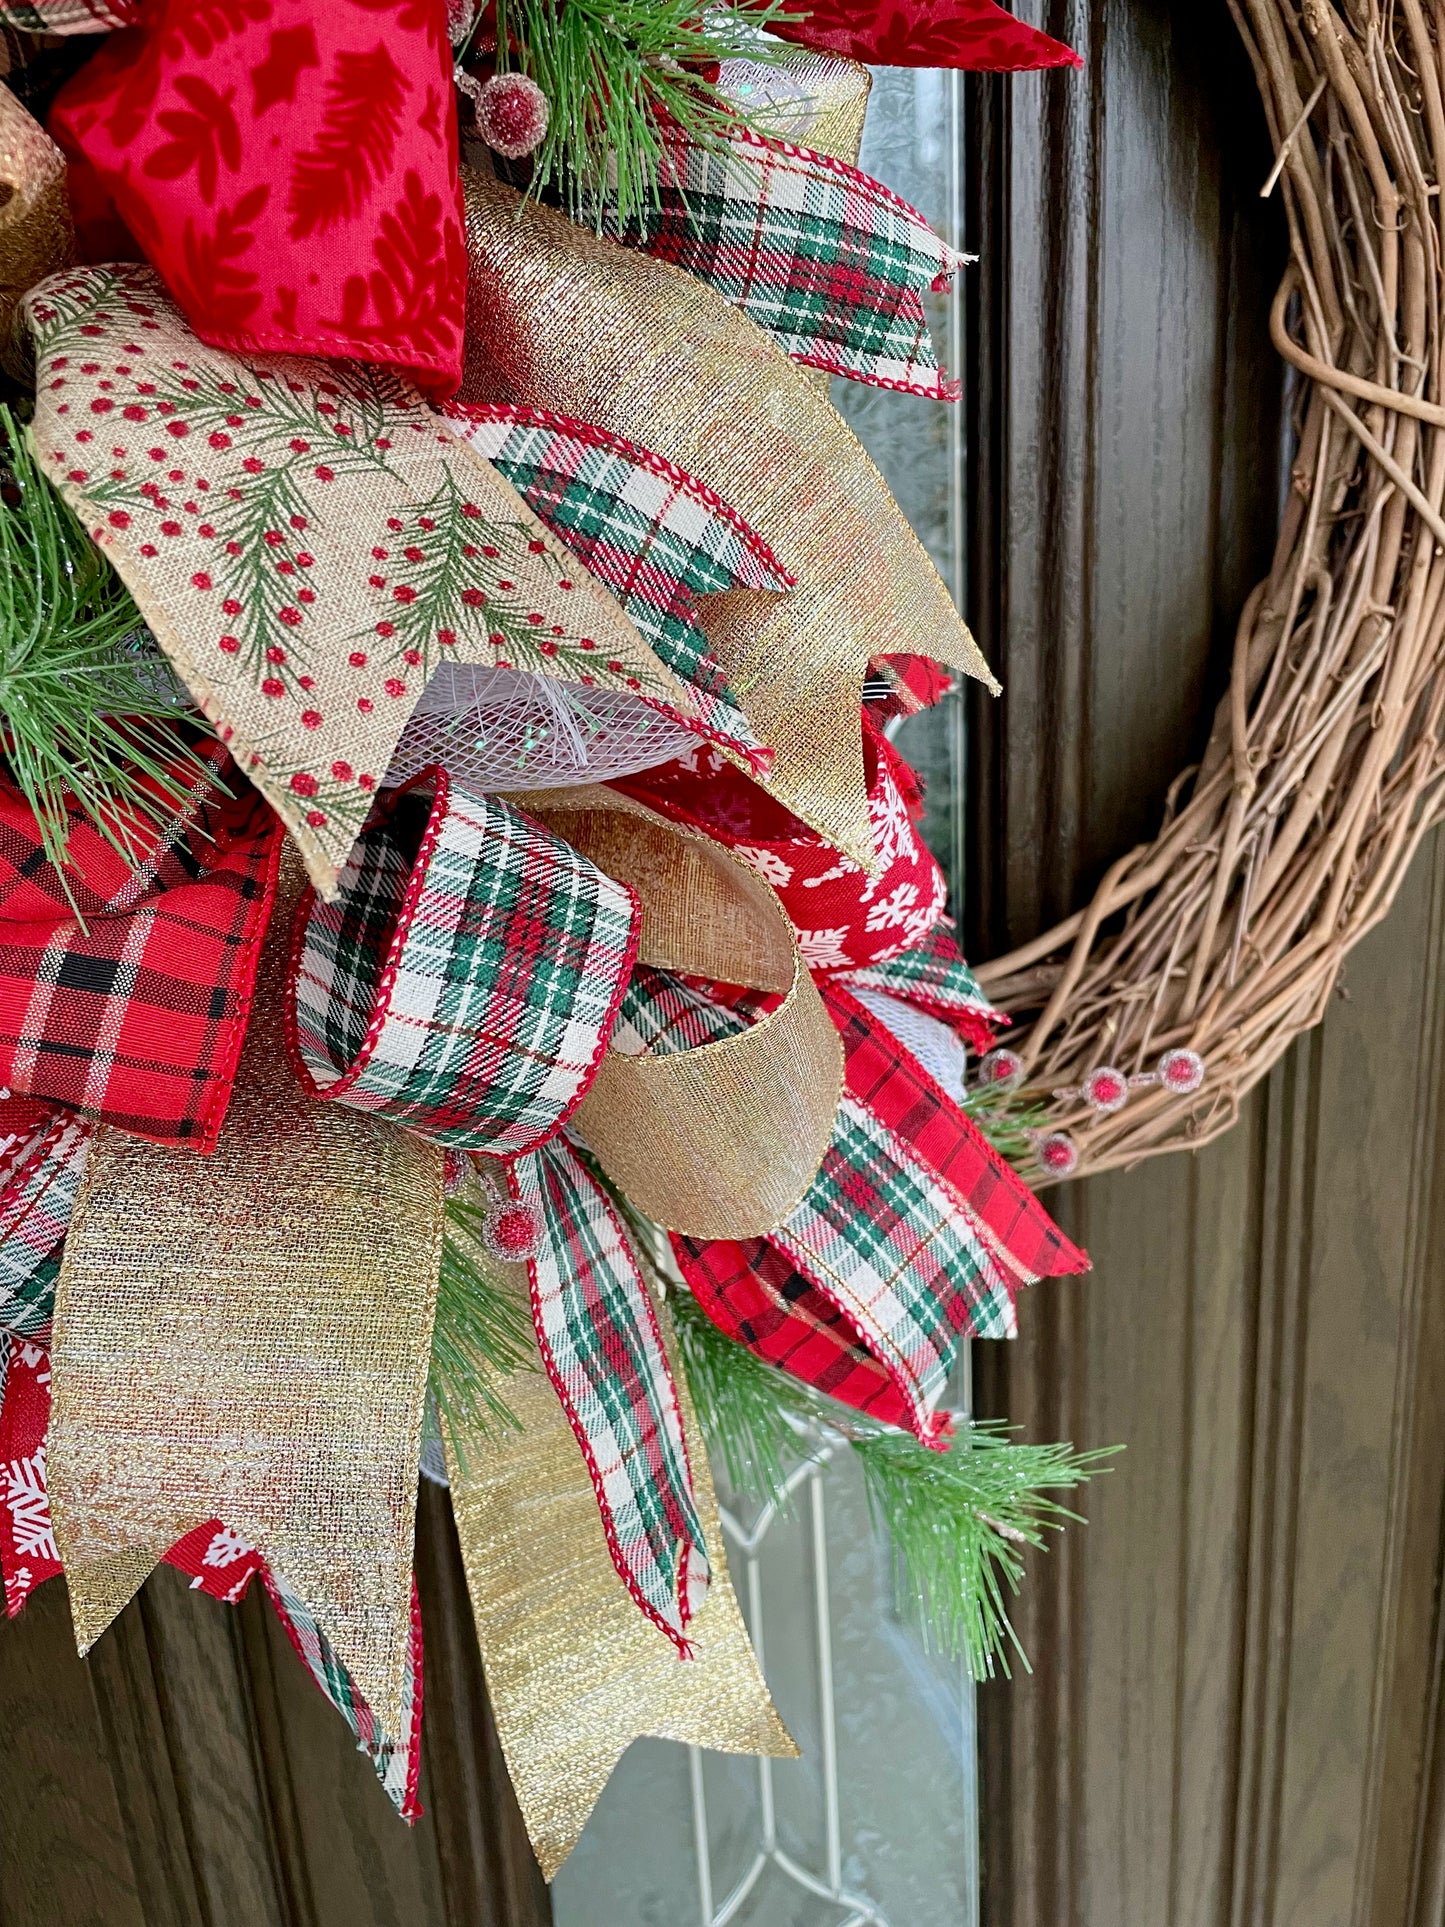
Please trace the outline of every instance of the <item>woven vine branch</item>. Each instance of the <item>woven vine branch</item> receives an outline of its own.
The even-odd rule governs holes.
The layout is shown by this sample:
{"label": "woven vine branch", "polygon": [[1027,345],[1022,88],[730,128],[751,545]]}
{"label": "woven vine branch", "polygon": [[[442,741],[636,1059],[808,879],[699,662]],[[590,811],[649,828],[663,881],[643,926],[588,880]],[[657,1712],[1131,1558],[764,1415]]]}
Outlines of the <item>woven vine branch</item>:
{"label": "woven vine branch", "polygon": [[[1010,1043],[1026,1062],[1028,1091],[1045,1102],[1048,1126],[1073,1136],[1082,1175],[1207,1142],[1234,1123],[1241,1101],[1299,1033],[1319,1022],[1347,952],[1386,914],[1420,839],[1445,812],[1445,404],[1441,376],[1445,1],[1228,0],[1263,96],[1290,228],[1291,258],[1269,314],[1272,343],[1297,373],[1297,456],[1270,574],[1247,600],[1236,633],[1231,678],[1201,762],[1174,779],[1158,837],[1113,864],[1087,908],[978,972],[991,997],[1017,1017]],[[1147,1087],[1112,1115],[1091,1111],[1073,1091],[1099,1065],[1142,1075],[1167,1047],[1190,1047],[1206,1059],[1206,1084],[1189,1100]]]}

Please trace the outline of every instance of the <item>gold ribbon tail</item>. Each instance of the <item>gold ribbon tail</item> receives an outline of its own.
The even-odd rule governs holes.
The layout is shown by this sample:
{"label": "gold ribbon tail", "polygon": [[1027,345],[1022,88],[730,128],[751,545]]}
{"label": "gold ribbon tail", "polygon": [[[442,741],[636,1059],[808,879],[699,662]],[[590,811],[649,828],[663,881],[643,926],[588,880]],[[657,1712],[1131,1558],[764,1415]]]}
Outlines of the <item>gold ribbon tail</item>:
{"label": "gold ribbon tail", "polygon": [[549,1882],[566,1860],[618,1760],[635,1737],[656,1736],[732,1753],[796,1758],[797,1750],[769,1698],[728,1576],[720,1518],[704,1447],[664,1307],[658,1308],[677,1386],[698,1508],[713,1568],[705,1602],[688,1628],[693,1657],[682,1661],[667,1636],[638,1611],[614,1569],[586,1466],[550,1382],[541,1370],[510,1375],[504,1395],[520,1427],[458,1451],[446,1441],[452,1501],[487,1683],[506,1761],[534,1850]]}
{"label": "gold ribbon tail", "polygon": [[443,1231],[442,1157],[438,1147],[362,1113],[302,1096],[283,1045],[281,992],[302,864],[289,848],[231,1106],[214,1154],[195,1157],[108,1129],[98,1132],[57,1284],[48,1483],[80,1649],[92,1643],[172,1542],[213,1517],[257,1547],[314,1614],[385,1731],[399,1733],[409,1655],[412,1550],[420,1439]]}

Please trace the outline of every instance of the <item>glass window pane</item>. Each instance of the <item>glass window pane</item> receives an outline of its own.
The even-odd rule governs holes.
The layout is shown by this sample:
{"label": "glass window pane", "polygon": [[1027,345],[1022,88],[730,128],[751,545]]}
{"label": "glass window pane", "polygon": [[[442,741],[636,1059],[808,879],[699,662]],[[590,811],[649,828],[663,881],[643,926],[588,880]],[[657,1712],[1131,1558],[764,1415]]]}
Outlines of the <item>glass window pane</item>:
{"label": "glass window pane", "polygon": [[[663,1741],[638,1741],[625,1757],[553,1890],[556,1927],[722,1927],[974,1927],[978,1919],[974,1699],[961,1667],[926,1655],[916,1632],[894,1612],[887,1550],[872,1530],[860,1475],[845,1446],[799,1464],[791,1505],[781,1516],[720,1489],[731,1573],[779,1710],[804,1752],[801,1761],[767,1763],[703,1754]],[[963,594],[962,411],[942,404],[835,379],[832,399],[870,451],[957,599]],[[958,243],[960,86],[957,75],[880,69],[868,117],[862,165],[917,206],[942,234]],[[930,840],[959,888],[962,710],[954,697],[901,726],[898,745],[928,778]],[[947,294],[932,297],[935,339],[950,374],[961,374],[961,304]]]}

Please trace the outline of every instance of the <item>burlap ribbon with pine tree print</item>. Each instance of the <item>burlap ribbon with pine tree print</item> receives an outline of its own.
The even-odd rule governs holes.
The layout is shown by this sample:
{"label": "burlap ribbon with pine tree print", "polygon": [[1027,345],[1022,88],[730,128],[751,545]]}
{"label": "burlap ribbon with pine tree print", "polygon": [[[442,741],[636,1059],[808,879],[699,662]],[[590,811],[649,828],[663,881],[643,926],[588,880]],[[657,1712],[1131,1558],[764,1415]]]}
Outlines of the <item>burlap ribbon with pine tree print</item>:
{"label": "burlap ribbon with pine tree print", "polygon": [[230,355],[199,342],[149,269],[124,264],[53,277],[25,299],[37,357],[37,402],[32,434],[42,465],[113,562],[193,698],[291,832],[319,891],[329,896],[426,679],[442,659],[627,690],[694,720],[698,709],[686,685],[660,662],[619,607],[566,552],[498,472],[394,374],[353,363]]}

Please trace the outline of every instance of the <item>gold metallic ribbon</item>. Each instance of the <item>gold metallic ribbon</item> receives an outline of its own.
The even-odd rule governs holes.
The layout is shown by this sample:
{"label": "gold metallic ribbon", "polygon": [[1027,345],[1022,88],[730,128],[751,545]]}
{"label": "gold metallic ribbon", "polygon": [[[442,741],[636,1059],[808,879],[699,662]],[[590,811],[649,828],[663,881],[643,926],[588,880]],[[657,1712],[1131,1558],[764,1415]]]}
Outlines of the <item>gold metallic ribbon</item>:
{"label": "gold metallic ribbon", "polygon": [[639,1613],[613,1567],[586,1467],[550,1382],[541,1370],[510,1375],[503,1395],[522,1428],[469,1444],[460,1459],[448,1440],[451,1494],[487,1684],[506,1761],[534,1850],[549,1881],[569,1854],[617,1762],[633,1739],[651,1734],[725,1752],[795,1757],[797,1752],[768,1696],[727,1573],[722,1530],[706,1455],[675,1348],[670,1345],[698,1507],[713,1567],[705,1602],[688,1629],[694,1657],[682,1661],[666,1635]]}
{"label": "gold metallic ribbon", "polygon": [[470,253],[465,401],[520,401],[591,422],[659,453],[708,484],[769,542],[800,583],[790,595],[767,598],[743,590],[703,599],[699,613],[728,681],[757,732],[776,752],[766,785],[788,808],[871,870],[874,856],[866,809],[859,715],[865,667],[873,655],[920,652],[996,686],[942,582],[870,459],[840,417],[763,331],[688,273],[608,242],[493,180],[463,169]]}
{"label": "gold metallic ribbon", "polygon": [[0,362],[18,378],[23,372],[26,357],[12,344],[12,318],[21,294],[72,260],[74,241],[65,177],[65,161],[61,151],[9,90],[0,84]]}
{"label": "gold metallic ribbon", "polygon": [[399,1733],[408,1653],[413,1528],[422,1418],[442,1239],[442,1160],[438,1147],[340,1105],[320,1104],[301,1095],[283,1045],[280,996],[301,865],[289,851],[234,1095],[216,1152],[201,1159],[107,1129],[98,1134],[67,1240],[57,1292],[48,1473],[53,1514],[81,1652],[91,1645],[176,1538],[214,1516],[266,1554],[319,1622],[385,1730]]}
{"label": "gold metallic ribbon", "polygon": [[643,908],[639,952],[644,961],[712,979],[787,993],[780,1005],[735,1038],[662,1056],[607,1053],[576,1115],[576,1124],[609,1175],[644,1214],[658,1223],[703,1239],[759,1235],[786,1220],[816,1175],[831,1137],[842,1085],[842,1047],[775,893],[760,876],[706,836],[664,819],[641,803],[595,785],[574,789],[537,792],[513,799],[609,874],[636,887]]}

